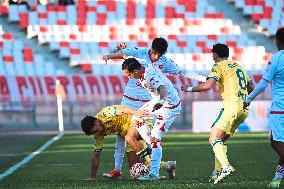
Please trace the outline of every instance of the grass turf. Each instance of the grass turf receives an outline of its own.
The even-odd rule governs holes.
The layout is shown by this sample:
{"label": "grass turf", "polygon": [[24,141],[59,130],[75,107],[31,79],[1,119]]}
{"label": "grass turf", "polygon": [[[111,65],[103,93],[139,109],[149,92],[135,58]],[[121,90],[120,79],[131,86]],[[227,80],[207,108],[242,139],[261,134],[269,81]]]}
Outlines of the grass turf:
{"label": "grass turf", "polygon": [[[214,165],[213,153],[208,143],[208,134],[167,134],[163,140],[163,160],[177,160],[176,180],[163,180],[152,182],[140,182],[131,180],[128,172],[129,168],[126,162],[123,170],[124,180],[115,181],[102,178],[102,173],[108,171],[113,168],[114,136],[107,137],[101,157],[101,163],[99,168],[97,181],[84,181],[83,179],[89,176],[92,153],[92,146],[93,138],[82,135],[67,135],[49,147],[30,162],[0,182],[0,188],[69,188],[156,188],[194,188],[198,189],[207,188],[224,188],[237,189],[242,188],[257,189],[266,188],[274,173],[277,162],[277,156],[271,148],[269,142],[267,134],[256,133],[258,134],[237,134],[228,141],[228,150],[230,162],[236,169],[235,174],[216,186],[207,182]],[[12,165],[14,161],[6,161],[6,166],[9,162]],[[40,138],[36,143],[40,143],[44,139]],[[31,149],[37,146],[32,142]]]}

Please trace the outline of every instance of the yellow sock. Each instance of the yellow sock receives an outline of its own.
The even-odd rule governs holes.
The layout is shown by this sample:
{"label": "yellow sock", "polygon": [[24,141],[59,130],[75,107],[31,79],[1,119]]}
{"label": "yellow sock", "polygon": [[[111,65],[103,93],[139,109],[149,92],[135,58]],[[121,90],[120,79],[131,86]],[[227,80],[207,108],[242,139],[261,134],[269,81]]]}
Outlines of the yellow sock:
{"label": "yellow sock", "polygon": [[215,140],[213,146],[212,144],[213,148],[213,149],[215,156],[219,161],[222,166],[222,167],[228,165],[229,163],[227,156],[227,146],[225,145],[224,144],[221,140]]}
{"label": "yellow sock", "polygon": [[220,172],[222,168],[222,166],[218,159],[217,159],[215,155],[215,171],[219,171]]}
{"label": "yellow sock", "polygon": [[166,163],[168,162],[162,161],[160,165],[160,170],[166,170]]}

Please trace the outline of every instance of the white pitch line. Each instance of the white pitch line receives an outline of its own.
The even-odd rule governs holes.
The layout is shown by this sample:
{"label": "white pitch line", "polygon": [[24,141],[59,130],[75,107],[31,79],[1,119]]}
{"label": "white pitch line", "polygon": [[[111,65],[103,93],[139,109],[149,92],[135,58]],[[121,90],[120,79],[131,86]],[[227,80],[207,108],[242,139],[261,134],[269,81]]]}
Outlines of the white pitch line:
{"label": "white pitch line", "polygon": [[39,154],[44,150],[50,145],[54,142],[61,138],[63,136],[63,132],[61,132],[61,133],[56,136],[55,136],[48,141],[44,144],[38,149],[30,154],[21,161],[16,164],[3,173],[1,174],[0,175],[0,180],[4,179],[7,176],[11,174],[16,170],[22,166],[27,163],[34,157]]}

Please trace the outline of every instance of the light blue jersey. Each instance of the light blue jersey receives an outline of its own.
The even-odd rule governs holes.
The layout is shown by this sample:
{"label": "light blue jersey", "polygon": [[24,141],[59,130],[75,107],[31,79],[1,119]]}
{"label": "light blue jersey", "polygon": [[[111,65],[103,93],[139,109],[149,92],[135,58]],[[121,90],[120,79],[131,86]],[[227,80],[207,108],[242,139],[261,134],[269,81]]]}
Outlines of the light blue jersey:
{"label": "light blue jersey", "polygon": [[284,111],[284,50],[280,50],[271,57],[266,69],[266,73],[263,75],[263,79],[269,82],[272,81],[272,100],[271,111]]}
{"label": "light blue jersey", "polygon": [[173,61],[164,55],[162,55],[158,61],[154,62],[151,61],[148,48],[140,48],[136,47],[134,48],[127,48],[120,50],[120,52],[128,56],[131,56],[135,58],[144,59],[146,62],[151,63],[152,63],[153,66],[160,69],[163,73],[174,74],[172,75],[177,75],[181,73],[186,72],[185,69],[179,66]]}
{"label": "light blue jersey", "polygon": [[[153,66],[160,69],[163,73],[175,74],[176,75],[182,72],[183,72],[183,68],[178,66],[178,65],[164,55],[157,61],[155,62],[151,62],[149,54],[149,49],[145,48],[140,48],[136,47],[134,48],[126,48],[119,51],[120,52],[128,56],[145,60],[146,61],[142,64],[147,64],[152,63]],[[138,85],[140,84],[139,80],[135,79],[129,79],[129,80],[126,86],[122,100],[121,105],[129,107],[136,109],[138,109],[145,103],[152,99],[152,98],[149,92],[144,88]]]}
{"label": "light blue jersey", "polygon": [[167,97],[164,106],[167,107],[171,107],[176,105],[180,103],[180,99],[177,91],[174,87],[170,80],[157,68],[154,67],[143,60],[139,62],[143,65],[144,72],[140,81],[141,86],[145,88],[151,95],[153,99],[159,100],[160,98],[159,91],[158,93],[158,88],[163,85],[166,89],[167,91]]}

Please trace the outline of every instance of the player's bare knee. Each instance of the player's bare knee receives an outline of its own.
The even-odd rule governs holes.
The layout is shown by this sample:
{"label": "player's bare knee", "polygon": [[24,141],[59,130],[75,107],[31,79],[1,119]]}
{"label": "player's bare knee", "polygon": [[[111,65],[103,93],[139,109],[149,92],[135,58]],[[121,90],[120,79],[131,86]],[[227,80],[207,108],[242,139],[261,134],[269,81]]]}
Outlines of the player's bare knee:
{"label": "player's bare knee", "polygon": [[125,141],[129,144],[132,144],[133,140],[133,139],[130,135],[126,135],[125,137]]}

